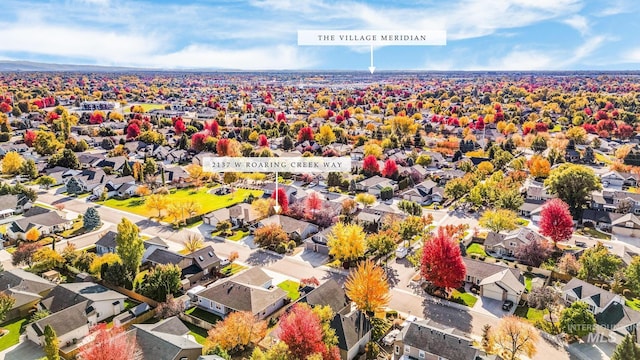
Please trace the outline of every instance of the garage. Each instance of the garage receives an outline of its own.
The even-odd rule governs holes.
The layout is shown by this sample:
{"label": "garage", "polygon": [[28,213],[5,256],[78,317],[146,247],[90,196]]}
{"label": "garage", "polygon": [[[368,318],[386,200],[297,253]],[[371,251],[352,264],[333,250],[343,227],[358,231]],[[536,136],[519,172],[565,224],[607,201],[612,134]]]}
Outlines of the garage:
{"label": "garage", "polygon": [[491,283],[491,284],[482,285],[481,288],[481,296],[482,296],[500,301],[504,301],[505,299],[505,291],[495,283]]}

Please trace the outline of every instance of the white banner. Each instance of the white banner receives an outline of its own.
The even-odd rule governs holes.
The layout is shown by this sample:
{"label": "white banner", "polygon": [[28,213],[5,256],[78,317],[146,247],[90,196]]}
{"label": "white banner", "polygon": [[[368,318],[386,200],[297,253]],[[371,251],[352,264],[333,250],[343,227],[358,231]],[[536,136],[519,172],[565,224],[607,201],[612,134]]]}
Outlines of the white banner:
{"label": "white banner", "polygon": [[344,172],[351,172],[351,158],[347,156],[345,157],[205,157],[202,164],[204,171],[217,173],[224,172],[268,172],[313,173]]}
{"label": "white banner", "polygon": [[446,30],[298,30],[298,45],[325,46],[355,46],[359,45],[374,46],[417,46],[446,45]]}

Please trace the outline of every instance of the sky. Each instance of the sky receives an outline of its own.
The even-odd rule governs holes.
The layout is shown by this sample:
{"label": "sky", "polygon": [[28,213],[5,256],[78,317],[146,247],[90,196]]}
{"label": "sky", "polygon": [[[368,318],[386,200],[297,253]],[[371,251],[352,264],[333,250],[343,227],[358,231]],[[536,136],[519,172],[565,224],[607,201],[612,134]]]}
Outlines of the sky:
{"label": "sky", "polygon": [[640,2],[633,0],[386,0],[139,0],[2,0],[0,22],[0,60],[20,60],[67,64],[82,64],[170,69],[307,70],[368,70],[371,49],[367,46],[297,46],[297,30],[447,30],[447,46],[394,46],[374,48],[375,67],[381,70],[640,70],[640,21]]}

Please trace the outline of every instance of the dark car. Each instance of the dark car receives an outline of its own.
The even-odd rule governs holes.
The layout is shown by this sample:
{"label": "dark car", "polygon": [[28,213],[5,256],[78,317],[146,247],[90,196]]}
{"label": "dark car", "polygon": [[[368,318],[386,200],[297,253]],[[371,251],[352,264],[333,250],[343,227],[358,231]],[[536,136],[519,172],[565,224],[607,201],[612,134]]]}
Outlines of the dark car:
{"label": "dark car", "polygon": [[502,308],[503,310],[508,311],[512,308],[514,304],[513,301],[509,300],[507,300],[503,303]]}
{"label": "dark car", "polygon": [[585,242],[577,241],[576,240],[575,244],[577,247],[586,248],[587,246],[587,244]]}

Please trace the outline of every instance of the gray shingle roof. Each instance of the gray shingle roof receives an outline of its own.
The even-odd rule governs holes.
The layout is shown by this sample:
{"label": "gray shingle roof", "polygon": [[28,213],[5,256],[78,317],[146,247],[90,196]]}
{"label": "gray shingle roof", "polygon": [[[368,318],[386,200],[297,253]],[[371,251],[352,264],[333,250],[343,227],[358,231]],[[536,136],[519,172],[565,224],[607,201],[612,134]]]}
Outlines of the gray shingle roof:
{"label": "gray shingle roof", "polygon": [[473,340],[452,329],[447,329],[431,321],[418,321],[410,322],[401,332],[402,343],[449,360],[475,360],[479,353],[479,350],[473,347]]}
{"label": "gray shingle roof", "polygon": [[61,310],[31,324],[36,333],[40,336],[45,333],[44,332],[46,325],[50,325],[59,337],[79,328],[88,322],[86,311],[88,305],[88,301],[83,301],[71,306],[67,307]]}
{"label": "gray shingle roof", "polygon": [[615,296],[615,294],[603,289],[576,278],[572,278],[562,289],[563,292],[567,292],[575,294],[576,297],[581,300],[583,299],[590,298],[597,306],[602,307],[606,306]]}
{"label": "gray shingle roof", "polygon": [[137,324],[133,325],[136,336],[136,340],[142,351],[145,360],[154,360],[175,359],[182,350],[189,349],[201,349],[203,346],[187,338],[189,330],[177,317],[172,317],[155,324]]}

